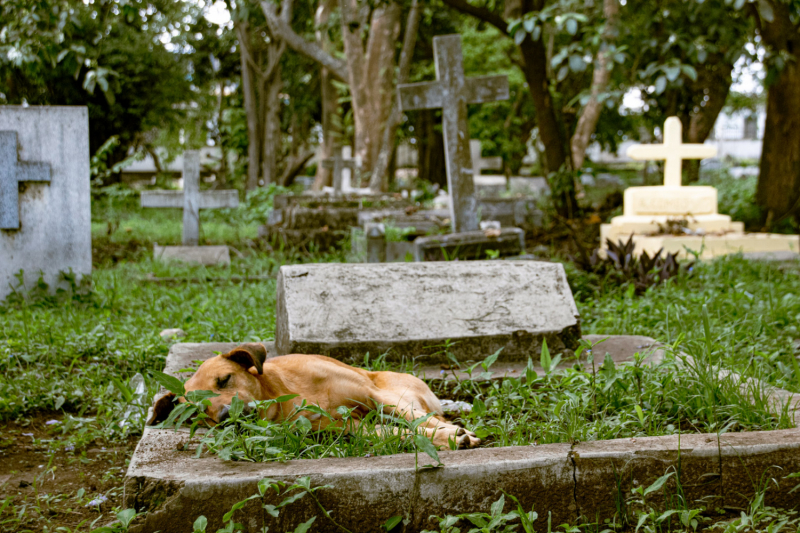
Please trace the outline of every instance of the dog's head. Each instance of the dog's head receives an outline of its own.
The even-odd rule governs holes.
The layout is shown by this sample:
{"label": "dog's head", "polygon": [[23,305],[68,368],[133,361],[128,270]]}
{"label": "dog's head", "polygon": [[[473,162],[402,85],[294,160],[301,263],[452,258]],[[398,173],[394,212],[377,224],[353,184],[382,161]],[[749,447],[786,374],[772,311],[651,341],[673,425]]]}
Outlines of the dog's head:
{"label": "dog's head", "polygon": [[[205,361],[184,385],[186,391],[199,390],[209,390],[219,395],[210,399],[211,405],[206,412],[213,422],[220,423],[227,418],[232,399],[236,395],[247,404],[252,401],[261,399],[261,386],[256,376],[263,373],[263,367],[267,354],[265,347],[260,343],[247,343],[239,346],[227,353],[219,355]],[[153,408],[153,414],[146,424],[153,425],[167,419],[174,406],[175,395],[170,392],[156,399]],[[178,401],[185,401],[183,397]]]}

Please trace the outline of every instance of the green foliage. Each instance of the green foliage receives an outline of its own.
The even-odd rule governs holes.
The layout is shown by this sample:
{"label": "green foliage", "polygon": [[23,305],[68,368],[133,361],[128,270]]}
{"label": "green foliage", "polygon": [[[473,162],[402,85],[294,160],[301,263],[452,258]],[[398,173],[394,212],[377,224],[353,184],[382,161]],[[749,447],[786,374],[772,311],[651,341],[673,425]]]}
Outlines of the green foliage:
{"label": "green foliage", "polygon": [[678,253],[668,253],[662,258],[663,249],[659,251],[651,258],[646,251],[640,255],[635,253],[635,245],[632,235],[627,242],[620,240],[616,243],[607,239],[607,249],[603,258],[596,249],[584,262],[573,259],[579,267],[597,276],[601,279],[600,283],[604,285],[609,283],[621,285],[630,284],[639,295],[651,287],[677,276],[690,273],[694,263],[681,266],[677,257]]}

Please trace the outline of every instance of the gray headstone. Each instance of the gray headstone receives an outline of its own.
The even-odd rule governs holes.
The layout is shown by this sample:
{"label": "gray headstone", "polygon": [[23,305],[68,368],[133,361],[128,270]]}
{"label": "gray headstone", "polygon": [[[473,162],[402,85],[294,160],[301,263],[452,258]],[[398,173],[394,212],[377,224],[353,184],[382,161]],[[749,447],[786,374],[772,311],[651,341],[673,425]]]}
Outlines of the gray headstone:
{"label": "gray headstone", "polygon": [[447,361],[443,348],[446,341],[451,341],[449,351],[459,360],[480,360],[502,348],[501,360],[525,360],[539,357],[543,338],[554,353],[575,350],[580,336],[580,323],[577,309],[562,265],[554,263],[495,261],[462,262],[291,265],[281,267],[277,281],[276,346],[279,354],[298,353],[324,354],[345,361],[362,361],[365,353],[375,356],[388,352],[389,360]]}
{"label": "gray headstone", "polygon": [[153,208],[183,208],[183,233],[182,242],[184,246],[197,246],[199,242],[199,209],[237,208],[239,203],[237,190],[222,190],[200,191],[199,187],[200,171],[200,155],[198,150],[187,150],[184,155],[183,180],[183,191],[142,191],[141,196],[141,206]]}
{"label": "gray headstone", "polygon": [[44,281],[54,288],[60,285],[60,272],[72,271],[79,276],[91,273],[91,219],[88,114],[86,107],[34,107],[0,106],[0,300],[4,299],[18,283],[14,276],[23,270],[25,286],[33,285],[42,272]]}
{"label": "gray headstone", "polygon": [[348,168],[351,173],[351,187],[355,186],[358,181],[357,175],[358,163],[357,159],[348,156],[340,152],[334,156],[323,161],[323,167],[331,169],[332,173],[334,194],[341,195],[343,191],[343,171]]}
{"label": "gray headstone", "polygon": [[453,232],[472,231],[478,229],[477,208],[474,196],[473,169],[470,152],[467,116],[467,105],[507,99],[510,95],[507,76],[497,76],[464,78],[461,42],[459,34],[433,37],[436,77],[438,81],[398,85],[399,110],[403,111],[441,108],[448,189],[451,200],[450,205]]}

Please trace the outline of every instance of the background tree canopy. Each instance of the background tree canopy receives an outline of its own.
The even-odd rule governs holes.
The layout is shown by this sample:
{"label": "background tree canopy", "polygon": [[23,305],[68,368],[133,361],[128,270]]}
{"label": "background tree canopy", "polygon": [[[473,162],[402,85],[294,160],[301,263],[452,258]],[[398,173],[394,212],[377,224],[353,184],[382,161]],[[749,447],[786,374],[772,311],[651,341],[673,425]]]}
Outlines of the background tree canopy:
{"label": "background tree canopy", "polygon": [[[725,105],[740,109],[754,98],[731,92],[738,65],[763,58],[767,74],[762,90],[768,108],[758,198],[765,227],[797,216],[800,200],[800,75],[794,55],[800,2],[793,0],[642,0],[633,4],[628,0],[382,0],[228,0],[217,2],[118,0],[6,0],[0,7],[0,103],[39,105],[88,105],[90,114],[92,152],[116,137],[109,164],[135,153],[160,148],[173,157],[187,147],[218,145],[226,152],[220,182],[249,189],[270,183],[288,184],[300,173],[315,173],[317,189],[331,179],[325,170],[305,167],[315,152],[324,158],[348,143],[363,160],[365,177],[375,187],[390,187],[395,148],[399,142],[413,142],[419,150],[419,176],[443,185],[442,141],[437,111],[395,114],[393,94],[397,83],[433,79],[432,36],[449,33],[461,33],[467,75],[507,74],[510,80],[511,100],[470,108],[470,136],[482,141],[484,154],[503,156],[505,174],[517,174],[529,149],[539,154],[537,171],[549,178],[556,212],[571,219],[581,211],[576,195],[575,176],[587,165],[586,148],[594,141],[613,151],[622,139],[655,137],[666,116],[680,116],[686,142],[704,142]],[[632,90],[641,96],[642,108],[626,109],[621,102]],[[230,20],[209,20],[210,11],[229,14]],[[687,180],[697,180],[698,166],[687,166]]]}

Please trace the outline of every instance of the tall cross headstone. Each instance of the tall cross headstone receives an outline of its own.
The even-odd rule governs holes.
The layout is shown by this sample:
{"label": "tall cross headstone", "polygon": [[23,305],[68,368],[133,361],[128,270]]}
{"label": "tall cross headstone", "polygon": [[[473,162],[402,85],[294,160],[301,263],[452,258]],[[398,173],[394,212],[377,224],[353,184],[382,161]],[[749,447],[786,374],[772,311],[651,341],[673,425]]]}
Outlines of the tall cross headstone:
{"label": "tall cross headstone", "polygon": [[450,194],[451,223],[454,232],[478,230],[477,205],[474,195],[473,170],[470,153],[467,113],[467,104],[476,104],[506,99],[510,96],[507,76],[464,77],[460,35],[446,35],[433,38],[436,76],[438,81],[398,85],[400,111],[441,108],[448,189]]}
{"label": "tall cross headstone", "polygon": [[699,144],[682,144],[682,123],[678,117],[668,117],[665,123],[663,135],[664,144],[635,145],[628,148],[627,155],[631,158],[637,160],[664,160],[664,187],[680,187],[682,183],[682,160],[687,159],[702,159],[716,156],[717,151],[716,147]]}
{"label": "tall cross headstone", "polygon": [[18,160],[17,151],[17,131],[0,131],[0,229],[19,229],[20,225],[19,212],[19,183],[32,181],[41,182],[49,182],[51,178],[51,168],[49,164],[38,162],[24,162]]}
{"label": "tall cross headstone", "polygon": [[335,196],[343,193],[344,170],[349,169],[351,173],[351,188],[354,182],[357,182],[357,176],[356,171],[358,167],[358,160],[340,152],[334,156],[323,161],[323,167],[332,169],[333,187]]}
{"label": "tall cross headstone", "polygon": [[200,166],[199,151],[191,150],[185,152],[183,160],[183,191],[143,191],[141,195],[141,206],[157,208],[183,208],[183,244],[187,246],[197,246],[199,241],[199,209],[234,208],[238,206],[238,192],[234,190],[223,190],[199,191]]}

